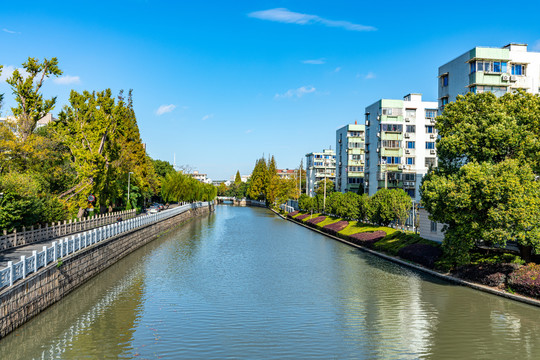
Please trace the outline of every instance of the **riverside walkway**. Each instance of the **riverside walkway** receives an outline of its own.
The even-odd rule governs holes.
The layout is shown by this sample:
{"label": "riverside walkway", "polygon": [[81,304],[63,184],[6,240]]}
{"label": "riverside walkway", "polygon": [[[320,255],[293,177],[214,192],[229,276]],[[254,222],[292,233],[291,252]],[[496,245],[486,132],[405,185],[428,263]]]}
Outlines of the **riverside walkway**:
{"label": "riverside walkway", "polygon": [[[44,250],[44,248],[49,248],[52,246],[53,242],[57,242],[62,239],[69,238],[88,231],[89,230],[85,230],[80,232],[74,233],[68,235],[50,239],[45,240],[22,246],[15,248],[8,249],[0,252],[0,270],[8,266],[8,262],[11,261],[14,263],[20,261],[22,256],[28,257],[33,255],[34,251],[39,252]],[[166,209],[171,209],[179,206],[182,204],[172,204]],[[136,217],[144,216],[146,213],[140,213]]]}

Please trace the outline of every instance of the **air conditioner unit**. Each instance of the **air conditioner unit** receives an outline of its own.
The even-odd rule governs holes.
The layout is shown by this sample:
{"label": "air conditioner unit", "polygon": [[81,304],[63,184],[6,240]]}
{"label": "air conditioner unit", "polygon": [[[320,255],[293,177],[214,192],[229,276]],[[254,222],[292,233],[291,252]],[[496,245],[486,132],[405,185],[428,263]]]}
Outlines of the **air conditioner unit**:
{"label": "air conditioner unit", "polygon": [[369,153],[369,150],[367,149],[366,148],[365,153]]}
{"label": "air conditioner unit", "polygon": [[370,126],[370,121],[368,120],[366,120],[365,124],[366,126]]}
{"label": "air conditioner unit", "polygon": [[430,119],[430,123],[433,124],[435,124],[435,119]]}
{"label": "air conditioner unit", "polygon": [[514,82],[518,80],[518,76],[514,75],[510,76],[510,81],[514,81]]}
{"label": "air conditioner unit", "polygon": [[340,143],[343,141],[340,139],[337,141]]}
{"label": "air conditioner unit", "polygon": [[406,117],[405,120],[405,122],[410,122],[411,121],[410,118]]}
{"label": "air conditioner unit", "polygon": [[436,150],[432,149],[430,150],[430,154],[436,154]]}
{"label": "air conditioner unit", "polygon": [[398,169],[403,170],[407,169],[406,168],[406,166],[404,165],[400,165],[399,164]]}
{"label": "air conditioner unit", "polygon": [[405,152],[406,154],[410,154],[410,150],[408,149],[406,149]]}
{"label": "air conditioner unit", "polygon": [[405,133],[404,136],[406,138],[410,138],[410,134],[409,133]]}
{"label": "air conditioner unit", "polygon": [[381,137],[381,133],[379,131],[377,134],[378,139],[379,138]]}
{"label": "air conditioner unit", "polygon": [[510,78],[511,77],[507,74],[503,74],[501,77],[502,81],[508,81]]}
{"label": "air conditioner unit", "polygon": [[376,150],[377,154],[380,150],[378,147]]}
{"label": "air conditioner unit", "polygon": [[377,115],[377,120],[380,120],[380,115]]}
{"label": "air conditioner unit", "polygon": [[435,139],[435,134],[430,134],[430,138],[433,139]]}

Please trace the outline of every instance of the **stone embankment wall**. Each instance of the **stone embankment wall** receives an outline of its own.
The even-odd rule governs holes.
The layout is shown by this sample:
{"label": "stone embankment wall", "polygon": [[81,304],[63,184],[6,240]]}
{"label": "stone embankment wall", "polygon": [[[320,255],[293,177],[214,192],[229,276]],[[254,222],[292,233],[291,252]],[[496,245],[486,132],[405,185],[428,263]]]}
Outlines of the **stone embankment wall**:
{"label": "stone embankment wall", "polygon": [[0,339],[53,304],[57,302],[76,288],[97,274],[132,252],[155,239],[162,233],[175,227],[191,218],[213,211],[214,206],[192,209],[176,216],[117,236],[98,243],[50,265],[36,273],[0,292]]}

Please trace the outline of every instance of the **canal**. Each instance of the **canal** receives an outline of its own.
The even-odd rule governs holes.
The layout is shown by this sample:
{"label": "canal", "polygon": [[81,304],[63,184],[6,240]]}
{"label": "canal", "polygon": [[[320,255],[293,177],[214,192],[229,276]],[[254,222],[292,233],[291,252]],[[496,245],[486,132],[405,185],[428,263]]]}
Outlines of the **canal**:
{"label": "canal", "polygon": [[5,359],[224,359],[297,359],[301,358],[340,359],[540,359],[540,309],[444,282],[372,256],[277,217],[266,209],[225,206],[218,206],[215,213],[194,220],[125,258],[22,327],[0,341],[0,358]]}

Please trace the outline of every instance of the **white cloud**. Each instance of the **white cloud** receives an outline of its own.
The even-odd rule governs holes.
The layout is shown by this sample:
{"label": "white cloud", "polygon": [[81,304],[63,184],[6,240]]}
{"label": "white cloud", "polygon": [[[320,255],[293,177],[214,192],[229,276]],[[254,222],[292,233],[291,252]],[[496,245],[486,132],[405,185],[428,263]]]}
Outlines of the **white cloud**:
{"label": "white cloud", "polygon": [[341,71],[342,68],[340,67],[336,67],[338,68],[335,68],[334,72],[336,72],[336,73]]}
{"label": "white cloud", "polygon": [[204,121],[210,119],[214,117],[214,114],[208,114],[204,116],[203,116],[201,120]]}
{"label": "white cloud", "polygon": [[316,91],[316,90],[317,89],[312,86],[303,86],[297,89],[291,89],[286,92],[282,94],[277,94],[275,95],[275,99],[286,98],[292,98],[294,97],[299,98],[306,94],[312,93]]}
{"label": "white cloud", "polygon": [[57,84],[64,85],[72,84],[76,84],[80,83],[80,77],[78,76],[74,76],[66,75],[64,76],[63,76],[56,78],[53,79],[53,82]]}
{"label": "white cloud", "polygon": [[[3,67],[2,72],[0,75],[0,81],[4,81],[11,77],[16,67],[12,65],[8,65]],[[18,68],[18,70],[22,77],[25,78],[29,75],[26,71],[26,70],[22,68]]]}
{"label": "white cloud", "polygon": [[277,8],[261,11],[250,12],[247,16],[259,19],[284,23],[290,23],[302,25],[321,24],[330,27],[337,27],[352,31],[373,31],[377,30],[375,27],[357,24],[346,21],[337,21],[326,19],[316,15],[306,14],[289,11],[287,8]]}
{"label": "white cloud", "polygon": [[372,79],[376,78],[376,76],[373,72],[369,72],[365,75],[365,79]]}
{"label": "white cloud", "polygon": [[156,114],[158,115],[162,115],[166,113],[172,112],[176,107],[176,105],[172,104],[168,105],[162,105],[156,110]]}
{"label": "white cloud", "polygon": [[538,40],[533,44],[532,49],[533,50],[540,51],[540,40]]}
{"label": "white cloud", "polygon": [[9,30],[5,28],[3,28],[2,31],[10,34],[20,34],[20,33],[15,31]]}
{"label": "white cloud", "polygon": [[317,65],[324,64],[326,63],[326,59],[322,58],[321,59],[303,60],[302,63],[306,64],[310,64]]}

